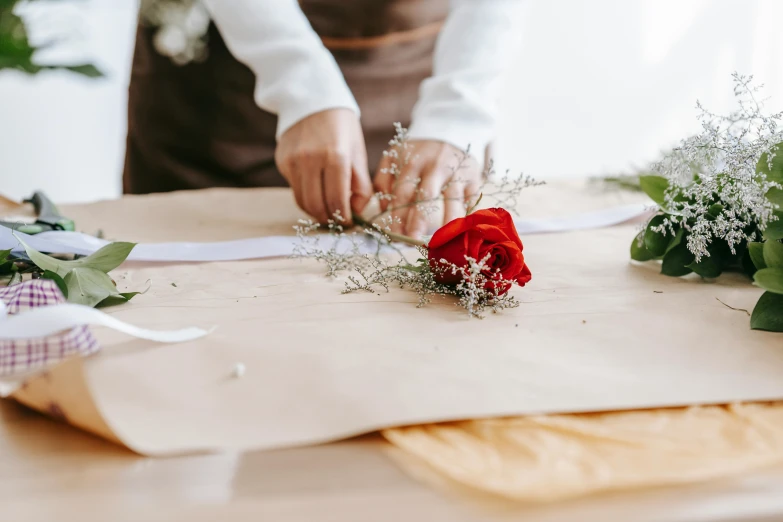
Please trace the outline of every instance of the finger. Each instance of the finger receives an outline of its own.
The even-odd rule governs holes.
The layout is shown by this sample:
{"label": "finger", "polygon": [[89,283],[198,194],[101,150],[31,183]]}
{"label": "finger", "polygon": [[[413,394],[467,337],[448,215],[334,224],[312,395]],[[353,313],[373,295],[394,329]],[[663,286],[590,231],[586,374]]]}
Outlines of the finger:
{"label": "finger", "polygon": [[350,205],[353,212],[361,214],[372,197],[373,193],[373,188],[371,179],[370,177],[366,152],[363,143],[355,155],[352,165],[352,172],[350,188],[351,192]]}
{"label": "finger", "polygon": [[323,185],[323,171],[315,164],[311,164],[305,169],[299,170],[298,175],[300,180],[303,204],[304,209],[320,223],[325,224],[328,219],[327,212],[324,200]]}
{"label": "finger", "polygon": [[350,158],[346,155],[340,154],[334,154],[329,157],[324,170],[323,185],[323,191],[326,208],[329,219],[336,219],[339,214],[345,224],[352,223],[350,202],[352,169]]}
{"label": "finger", "polygon": [[463,182],[452,180],[446,186],[443,191],[444,199],[444,223],[447,223],[457,218],[465,215],[465,206],[464,202],[465,186]]}
{"label": "finger", "polygon": [[427,233],[429,212],[436,203],[435,201],[440,193],[444,181],[443,177],[438,175],[435,171],[430,171],[421,175],[422,179],[415,193],[415,201],[424,202],[420,205],[415,205],[410,208],[405,222],[404,233],[415,238],[420,238]]}
{"label": "finger", "polygon": [[[384,154],[377,168],[374,181],[374,188],[376,192],[380,192],[384,195],[391,195],[393,186],[394,178],[391,172],[392,159],[389,155]],[[385,212],[389,205],[389,201],[387,197],[382,197],[380,203],[381,211]]]}
{"label": "finger", "polygon": [[390,202],[390,206],[392,219],[391,228],[392,232],[398,233],[402,233],[404,228],[412,205],[416,199],[416,192],[420,182],[419,178],[420,172],[418,168],[413,164],[409,164],[405,173],[401,175],[393,187],[392,198]]}

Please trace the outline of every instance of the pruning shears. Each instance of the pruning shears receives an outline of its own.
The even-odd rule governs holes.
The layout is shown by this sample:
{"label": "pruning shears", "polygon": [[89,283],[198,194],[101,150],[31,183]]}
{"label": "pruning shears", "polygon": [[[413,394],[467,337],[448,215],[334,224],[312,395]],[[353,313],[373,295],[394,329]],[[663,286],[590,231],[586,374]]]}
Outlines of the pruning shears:
{"label": "pruning shears", "polygon": [[9,221],[4,221],[0,220],[0,226],[4,226],[19,232],[31,235],[49,231],[75,231],[74,221],[61,215],[55,205],[40,191],[36,191],[32,196],[24,201],[24,203],[32,204],[36,213],[36,217],[35,221],[30,223]]}

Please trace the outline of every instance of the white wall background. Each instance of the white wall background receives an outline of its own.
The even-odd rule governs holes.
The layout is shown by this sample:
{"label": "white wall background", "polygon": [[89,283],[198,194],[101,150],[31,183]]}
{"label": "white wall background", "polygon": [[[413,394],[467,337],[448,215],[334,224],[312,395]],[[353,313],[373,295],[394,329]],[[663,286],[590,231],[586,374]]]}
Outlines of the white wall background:
{"label": "white wall background", "polygon": [[[681,136],[697,129],[694,106],[696,99],[719,111],[732,107],[731,72],[752,73],[765,84],[775,107],[783,105],[783,0],[519,0],[530,2],[523,53],[514,60],[507,85],[497,153],[498,166],[544,178],[612,173],[646,163]],[[30,78],[14,72],[0,72],[0,192],[18,199],[41,187],[62,203],[119,196],[124,145],[126,93],[137,0],[87,0],[40,16],[34,28],[40,33],[63,25],[63,32],[77,30],[81,37],[69,43],[59,54],[86,57],[97,62],[110,74],[107,79],[89,80],[54,72]]]}

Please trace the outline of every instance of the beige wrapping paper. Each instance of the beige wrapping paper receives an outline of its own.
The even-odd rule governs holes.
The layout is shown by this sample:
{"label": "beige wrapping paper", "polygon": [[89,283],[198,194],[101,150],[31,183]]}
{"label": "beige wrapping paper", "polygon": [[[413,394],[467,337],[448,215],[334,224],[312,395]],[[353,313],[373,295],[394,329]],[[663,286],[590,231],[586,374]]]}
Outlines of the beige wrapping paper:
{"label": "beige wrapping paper", "polygon": [[[322,267],[312,261],[275,260],[189,264],[127,264],[113,273],[124,291],[152,287],[127,305],[107,310],[123,320],[146,327],[217,326],[215,333],[195,342],[162,346],[124,338],[110,331],[97,331],[105,350],[100,356],[71,362],[32,382],[15,397],[43,411],[56,411],[81,427],[118,440],[142,454],[161,455],[209,449],[273,448],[328,441],[392,426],[515,415],[598,411],[783,399],[783,335],[749,331],[748,316],[717,301],[750,310],[761,292],[739,276],[728,275],[715,282],[659,276],[657,266],[630,264],[627,251],[636,229],[631,225],[608,229],[522,237],[534,280],[527,288],[513,290],[523,305],[482,321],[472,320],[445,298],[419,311],[413,295],[396,289],[387,294],[341,295],[342,282],[324,278]],[[62,209],[85,231],[103,230],[108,238],[144,241],[213,241],[289,233],[299,214],[286,190],[221,190],[138,197]],[[639,200],[638,196],[616,193],[592,193],[579,183],[532,188],[521,201],[522,217],[549,217],[599,209]],[[401,429],[395,441],[415,455],[414,446]],[[242,379],[231,378],[232,367],[240,361],[248,369]],[[653,423],[667,422],[667,409]]]}

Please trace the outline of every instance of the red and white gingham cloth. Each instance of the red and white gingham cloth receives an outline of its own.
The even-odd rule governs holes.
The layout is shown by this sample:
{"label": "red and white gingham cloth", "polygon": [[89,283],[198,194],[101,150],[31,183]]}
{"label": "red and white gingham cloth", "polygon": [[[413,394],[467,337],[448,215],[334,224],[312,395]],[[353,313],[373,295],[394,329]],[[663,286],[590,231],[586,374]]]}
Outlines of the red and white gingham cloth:
{"label": "red and white gingham cloth", "polygon": [[[86,325],[76,327],[66,332],[39,338],[19,340],[0,339],[0,377],[42,370],[75,354],[86,355],[99,351],[99,344]],[[11,316],[33,308],[64,303],[65,298],[55,283],[47,278],[27,281],[10,287],[0,287],[0,299],[6,304],[6,312]]]}

